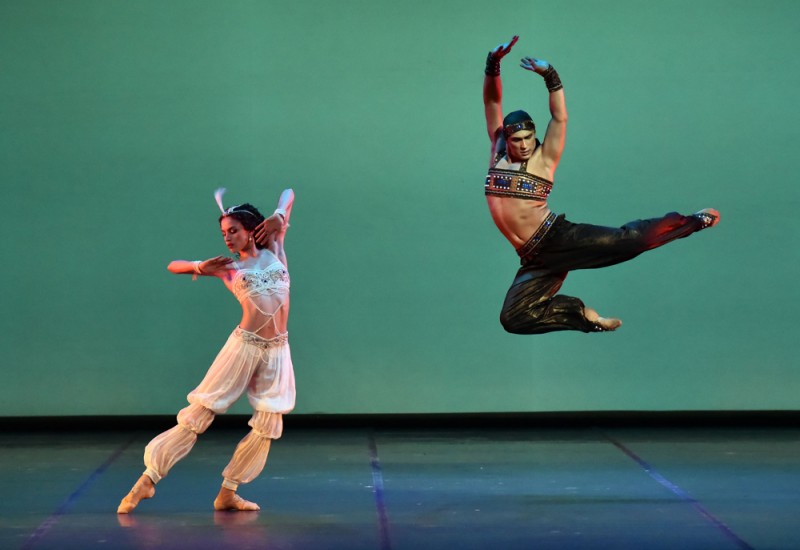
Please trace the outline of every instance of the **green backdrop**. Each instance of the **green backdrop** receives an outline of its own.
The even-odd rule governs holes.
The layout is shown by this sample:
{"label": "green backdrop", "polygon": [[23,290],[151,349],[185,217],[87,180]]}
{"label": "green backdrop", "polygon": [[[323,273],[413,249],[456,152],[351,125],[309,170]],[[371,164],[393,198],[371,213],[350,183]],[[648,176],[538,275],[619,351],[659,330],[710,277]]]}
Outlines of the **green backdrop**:
{"label": "green backdrop", "polygon": [[[0,416],[170,414],[179,410],[238,320],[239,305],[217,280],[173,276],[164,269],[171,259],[201,259],[224,253],[212,191],[226,185],[230,204],[249,200],[270,212],[282,188],[293,187],[297,198],[287,242],[293,298],[290,328],[300,413],[397,413],[640,410],[797,409],[800,371],[797,367],[798,193],[797,179],[800,3],[793,1],[507,1],[503,2],[354,0],[224,1],[4,0],[0,5],[0,149],[3,241]],[[615,334],[560,333],[525,337],[503,333],[498,311],[519,261],[490,220],[481,190],[489,152],[480,98],[485,54],[514,33],[522,37],[503,69],[506,111],[524,107],[543,125],[548,116],[546,91],[540,78],[517,67],[514,59],[530,54],[553,62],[564,80],[570,118],[567,143],[550,206],[575,221],[612,225],[676,210],[687,213],[712,205],[723,213],[720,226],[609,269],[571,273],[562,291],[625,323]]]}

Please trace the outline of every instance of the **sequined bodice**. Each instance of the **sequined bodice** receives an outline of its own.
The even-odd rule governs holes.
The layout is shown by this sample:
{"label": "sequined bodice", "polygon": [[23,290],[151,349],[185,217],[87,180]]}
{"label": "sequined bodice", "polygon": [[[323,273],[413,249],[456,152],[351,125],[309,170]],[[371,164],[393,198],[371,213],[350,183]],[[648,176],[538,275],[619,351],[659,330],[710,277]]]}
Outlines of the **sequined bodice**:
{"label": "sequined bodice", "polygon": [[485,195],[502,196],[541,201],[546,201],[553,187],[553,182],[527,172],[527,162],[523,162],[519,170],[499,169],[493,166],[488,172],[485,183]]}
{"label": "sequined bodice", "polygon": [[265,267],[237,268],[231,281],[230,289],[239,301],[248,320],[247,330],[257,333],[271,324],[273,330],[279,330],[279,314],[283,309],[285,314],[289,301],[290,278],[287,270],[283,263],[273,256],[274,261]]}
{"label": "sequined bodice", "polygon": [[271,296],[276,293],[288,293],[290,286],[290,281],[288,272],[281,262],[275,262],[263,269],[253,268],[245,268],[237,270],[234,276],[232,284],[232,291],[240,302],[254,298],[259,295],[266,295]]}

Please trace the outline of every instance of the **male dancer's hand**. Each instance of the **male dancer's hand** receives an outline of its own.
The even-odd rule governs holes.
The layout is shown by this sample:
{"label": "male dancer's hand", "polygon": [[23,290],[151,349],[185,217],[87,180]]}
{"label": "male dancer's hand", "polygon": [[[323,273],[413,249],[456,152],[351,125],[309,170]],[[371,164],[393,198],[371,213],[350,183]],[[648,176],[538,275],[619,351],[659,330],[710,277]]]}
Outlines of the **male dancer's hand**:
{"label": "male dancer's hand", "polygon": [[492,50],[491,51],[492,57],[499,61],[509,53],[514,45],[520,37],[516,35],[512,37],[510,42],[499,45]]}
{"label": "male dancer's hand", "polygon": [[520,66],[525,69],[536,73],[542,75],[550,68],[550,64],[546,61],[526,56],[521,59]]}

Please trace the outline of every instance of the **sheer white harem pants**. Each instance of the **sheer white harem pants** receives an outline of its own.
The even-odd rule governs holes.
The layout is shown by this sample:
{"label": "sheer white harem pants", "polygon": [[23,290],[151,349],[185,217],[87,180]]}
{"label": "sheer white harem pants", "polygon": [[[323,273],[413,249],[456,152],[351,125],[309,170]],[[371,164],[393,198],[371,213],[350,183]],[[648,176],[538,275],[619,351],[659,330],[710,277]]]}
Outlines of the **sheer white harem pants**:
{"label": "sheer white harem pants", "polygon": [[235,491],[239,484],[249,482],[256,478],[264,468],[272,439],[279,439],[283,428],[282,415],[291,411],[295,403],[295,382],[288,341],[286,334],[268,340],[237,327],[227,340],[200,385],[187,396],[190,405],[179,412],[176,426],[152,439],[145,449],[144,460],[146,468],[145,473],[155,484],[168,474],[171,467],[190,452],[197,439],[210,425],[216,414],[223,414],[247,389],[248,399],[255,412],[248,423],[252,429],[239,443],[230,462],[223,471],[223,486]]}

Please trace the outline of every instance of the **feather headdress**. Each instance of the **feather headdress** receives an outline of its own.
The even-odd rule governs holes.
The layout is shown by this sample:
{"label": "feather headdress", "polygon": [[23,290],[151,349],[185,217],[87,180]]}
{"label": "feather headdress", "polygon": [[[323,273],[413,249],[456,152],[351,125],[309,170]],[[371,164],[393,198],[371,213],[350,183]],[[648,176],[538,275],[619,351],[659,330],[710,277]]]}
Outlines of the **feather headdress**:
{"label": "feather headdress", "polygon": [[222,198],[226,191],[226,188],[221,187],[221,188],[216,189],[214,193],[214,197],[218,206],[220,210],[223,215],[227,215],[228,213],[223,206]]}
{"label": "feather headdress", "polygon": [[232,206],[226,209],[224,208],[222,200],[224,195],[226,191],[226,188],[218,188],[214,193],[214,197],[217,204],[223,216],[227,216],[233,213],[249,214],[249,215],[257,218],[258,216],[253,212],[245,208],[240,208],[244,205],[238,205]]}

